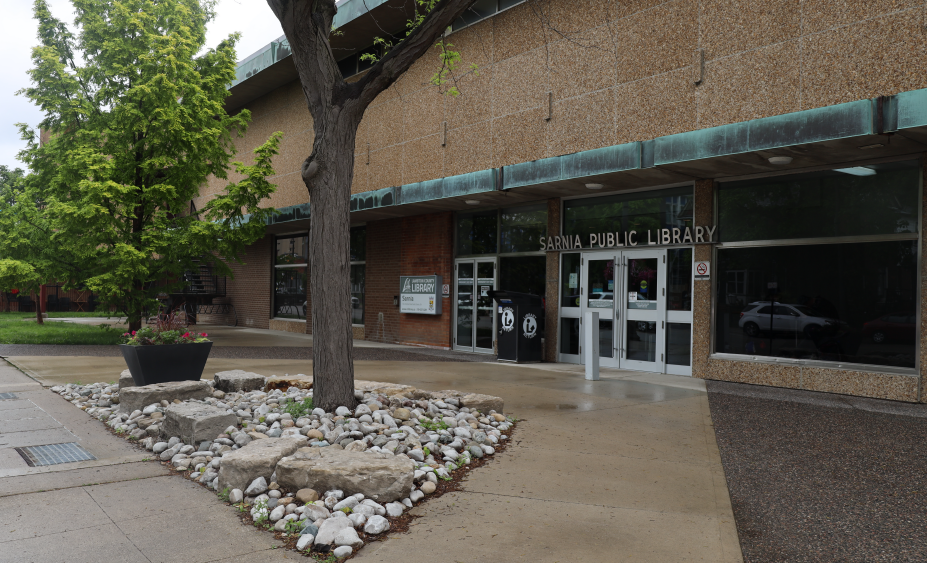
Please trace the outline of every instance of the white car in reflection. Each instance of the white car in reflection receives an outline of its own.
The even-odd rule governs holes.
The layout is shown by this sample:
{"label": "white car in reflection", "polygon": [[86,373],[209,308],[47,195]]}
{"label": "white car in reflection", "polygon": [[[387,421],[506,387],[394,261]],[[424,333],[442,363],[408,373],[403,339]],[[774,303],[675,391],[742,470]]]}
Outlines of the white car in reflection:
{"label": "white car in reflection", "polygon": [[771,303],[767,301],[751,302],[740,314],[739,325],[744,331],[747,336],[756,337],[762,332],[799,332],[811,337],[821,333],[835,330],[843,323],[839,320],[827,317],[806,306],[794,304]]}

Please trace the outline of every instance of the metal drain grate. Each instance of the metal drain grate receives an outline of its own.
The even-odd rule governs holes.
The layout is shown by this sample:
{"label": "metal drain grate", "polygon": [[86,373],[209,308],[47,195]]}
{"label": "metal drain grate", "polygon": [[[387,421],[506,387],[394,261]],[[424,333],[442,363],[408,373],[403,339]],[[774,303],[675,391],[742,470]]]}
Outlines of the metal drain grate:
{"label": "metal drain grate", "polygon": [[96,459],[93,455],[76,443],[57,444],[14,448],[26,462],[31,467],[61,464]]}
{"label": "metal drain grate", "polygon": [[17,396],[13,393],[0,393],[0,400],[4,400],[17,399]]}

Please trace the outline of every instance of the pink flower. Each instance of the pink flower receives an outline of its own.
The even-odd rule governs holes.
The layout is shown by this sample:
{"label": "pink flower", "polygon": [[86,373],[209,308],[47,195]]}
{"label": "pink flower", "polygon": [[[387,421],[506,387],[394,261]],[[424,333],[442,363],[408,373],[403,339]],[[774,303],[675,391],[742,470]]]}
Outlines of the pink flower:
{"label": "pink flower", "polygon": [[208,335],[208,334],[204,332],[205,333],[201,333],[201,337],[207,337]]}
{"label": "pink flower", "polygon": [[131,334],[133,336],[137,335],[136,334],[136,331],[132,331]]}
{"label": "pink flower", "polygon": [[190,337],[190,333],[188,332],[187,332],[183,334],[182,338],[188,338]]}

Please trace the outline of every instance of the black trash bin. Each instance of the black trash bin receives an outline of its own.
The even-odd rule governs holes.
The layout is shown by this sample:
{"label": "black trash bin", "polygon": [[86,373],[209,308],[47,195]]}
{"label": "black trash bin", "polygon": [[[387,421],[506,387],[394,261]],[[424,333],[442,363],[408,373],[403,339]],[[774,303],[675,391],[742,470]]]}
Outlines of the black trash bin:
{"label": "black trash bin", "polygon": [[540,362],[542,358],[542,337],[540,326],[543,310],[543,299],[537,295],[501,290],[489,290],[488,295],[497,303],[498,325],[499,334],[498,341],[498,361],[508,361],[520,363]]}

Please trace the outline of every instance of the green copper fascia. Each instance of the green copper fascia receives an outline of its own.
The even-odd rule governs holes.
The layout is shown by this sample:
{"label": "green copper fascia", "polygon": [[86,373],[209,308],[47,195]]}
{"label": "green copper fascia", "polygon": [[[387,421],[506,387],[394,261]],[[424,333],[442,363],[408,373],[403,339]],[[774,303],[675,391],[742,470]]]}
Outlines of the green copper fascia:
{"label": "green copper fascia", "polygon": [[489,169],[480,171],[401,186],[399,190],[398,204],[408,204],[495,191],[496,187],[496,169]]}
{"label": "green copper fascia", "polygon": [[349,0],[337,6],[337,12],[333,20],[333,27],[336,29],[342,27],[348,23],[387,2],[389,0]]}
{"label": "green copper fascia", "polygon": [[637,169],[641,167],[641,153],[640,142],[612,146],[506,166],[502,170],[502,186],[504,190],[550,182],[585,177],[614,172]]}
{"label": "green copper fascia", "polygon": [[853,102],[705,129],[656,138],[654,142],[653,162],[655,166],[812,143],[873,134],[875,129],[876,100],[865,99]]}
{"label": "green copper fascia", "polygon": [[927,89],[921,89],[900,93],[894,96],[896,109],[897,119],[896,126],[898,130],[922,126],[927,126]]}

